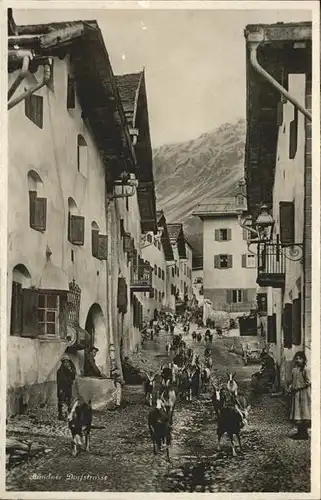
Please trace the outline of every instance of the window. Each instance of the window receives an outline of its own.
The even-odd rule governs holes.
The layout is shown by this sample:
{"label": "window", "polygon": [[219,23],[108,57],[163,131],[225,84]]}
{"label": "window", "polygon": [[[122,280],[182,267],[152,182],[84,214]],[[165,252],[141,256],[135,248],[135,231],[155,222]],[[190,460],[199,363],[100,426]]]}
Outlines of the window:
{"label": "window", "polygon": [[165,274],[163,269],[162,272],[162,280],[165,280]]}
{"label": "window", "polygon": [[154,273],[156,277],[157,275],[157,265],[154,265]]}
{"label": "window", "polygon": [[175,270],[173,266],[172,268],[172,276],[174,279],[175,274]]}
{"label": "window", "polygon": [[69,74],[68,76],[67,87],[67,109],[74,109],[75,107],[75,83],[73,77],[72,78]]}
{"label": "window", "polygon": [[92,253],[93,257],[94,257],[101,260],[106,260],[107,258],[107,236],[105,235],[101,235],[99,232],[99,228],[97,224],[93,221],[91,226],[92,236]]}
{"label": "window", "polygon": [[232,255],[222,254],[218,255],[215,255],[214,258],[214,267],[217,268],[221,269],[232,268]]}
{"label": "window", "polygon": [[159,302],[163,301],[162,300],[162,295],[160,290],[158,293]]}
{"label": "window", "polygon": [[297,150],[298,138],[298,111],[296,107],[294,107],[294,119],[290,122],[289,141],[289,159],[294,159],[296,155]]}
{"label": "window", "polygon": [[[42,129],[43,127],[43,97],[32,94],[25,98],[25,113],[26,117],[30,119],[35,125]],[[27,90],[29,89],[24,89]]]}
{"label": "window", "polygon": [[88,172],[88,153],[87,144],[84,138],[81,134],[78,134],[77,139],[77,164],[78,170],[83,176],[87,178]]}
{"label": "window", "polygon": [[243,254],[242,257],[242,267],[245,268],[252,268],[252,269],[256,267],[256,256],[252,254]]}
{"label": "window", "polygon": [[29,191],[29,223],[31,228],[37,231],[44,232],[46,229],[47,203],[47,198],[37,198],[37,191]]}
{"label": "window", "polygon": [[43,335],[57,335],[59,331],[59,295],[51,295],[39,294],[38,297],[38,317],[39,333]]}
{"label": "window", "polygon": [[243,301],[242,290],[232,290],[232,303],[241,303]]}
{"label": "window", "polygon": [[152,243],[153,241],[152,235],[151,234],[147,234],[146,240],[148,243]]}
{"label": "window", "polygon": [[279,203],[280,228],[280,234],[281,244],[287,246],[293,244],[295,240],[295,207],[293,201],[283,201]]}
{"label": "window", "polygon": [[158,268],[158,278],[162,279],[161,278],[162,276],[162,272],[161,268]]}
{"label": "window", "polygon": [[227,241],[231,240],[231,229],[221,228],[223,229],[216,229],[215,232],[215,241]]}

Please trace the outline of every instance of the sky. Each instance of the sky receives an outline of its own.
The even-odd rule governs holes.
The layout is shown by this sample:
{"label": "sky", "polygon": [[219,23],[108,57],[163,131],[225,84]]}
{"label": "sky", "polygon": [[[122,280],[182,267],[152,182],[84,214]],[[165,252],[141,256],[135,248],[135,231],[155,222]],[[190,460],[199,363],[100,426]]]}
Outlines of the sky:
{"label": "sky", "polygon": [[145,66],[149,115],[152,143],[153,147],[193,139],[205,132],[209,132],[227,122],[233,123],[245,116],[246,93],[245,88],[245,41],[243,31],[247,24],[301,21],[311,21],[310,11],[244,10],[125,10],[93,9],[79,10],[54,9],[30,10],[14,9],[13,13],[16,24],[28,24],[91,19],[97,20],[103,35],[114,73],[121,74],[140,71]]}

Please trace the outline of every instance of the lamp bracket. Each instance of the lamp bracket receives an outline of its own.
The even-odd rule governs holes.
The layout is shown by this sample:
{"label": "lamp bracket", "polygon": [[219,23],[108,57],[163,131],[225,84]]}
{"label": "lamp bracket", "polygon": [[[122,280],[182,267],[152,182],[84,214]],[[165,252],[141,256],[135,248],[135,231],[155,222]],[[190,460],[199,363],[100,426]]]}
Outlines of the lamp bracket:
{"label": "lamp bracket", "polygon": [[303,243],[294,243],[290,245],[280,245],[280,252],[283,254],[286,259],[293,261],[299,261],[303,258],[304,254],[304,247]]}

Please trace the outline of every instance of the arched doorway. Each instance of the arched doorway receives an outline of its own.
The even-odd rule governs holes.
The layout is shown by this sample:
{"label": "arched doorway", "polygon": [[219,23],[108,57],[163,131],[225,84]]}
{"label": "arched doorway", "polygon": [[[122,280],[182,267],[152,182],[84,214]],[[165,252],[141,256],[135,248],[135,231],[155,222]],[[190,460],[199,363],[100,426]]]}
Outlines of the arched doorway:
{"label": "arched doorway", "polygon": [[90,308],[87,315],[85,326],[85,330],[88,332],[89,336],[88,342],[86,346],[86,351],[89,350],[94,346],[99,350],[95,359],[98,367],[103,367],[106,363],[106,352],[107,346],[106,325],[104,316],[101,308],[99,304],[95,303]]}

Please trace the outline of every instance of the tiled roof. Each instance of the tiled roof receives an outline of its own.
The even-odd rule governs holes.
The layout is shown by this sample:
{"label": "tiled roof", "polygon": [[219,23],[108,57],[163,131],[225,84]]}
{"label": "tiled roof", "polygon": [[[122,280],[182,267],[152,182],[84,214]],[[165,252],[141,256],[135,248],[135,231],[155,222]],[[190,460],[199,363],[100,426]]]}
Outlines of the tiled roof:
{"label": "tiled roof", "polygon": [[209,204],[201,204],[194,210],[193,215],[200,215],[223,214],[228,213],[235,214],[240,211],[246,211],[246,202],[240,203],[242,204],[237,203],[236,197],[225,197],[223,198],[218,198],[213,202]]}
{"label": "tiled roof", "polygon": [[140,72],[138,73],[127,74],[115,76],[117,85],[127,120],[128,124],[133,127],[134,127],[138,94],[142,77],[144,72]]}
{"label": "tiled roof", "polygon": [[168,231],[170,239],[174,241],[176,241],[182,228],[182,224],[167,224]]}

